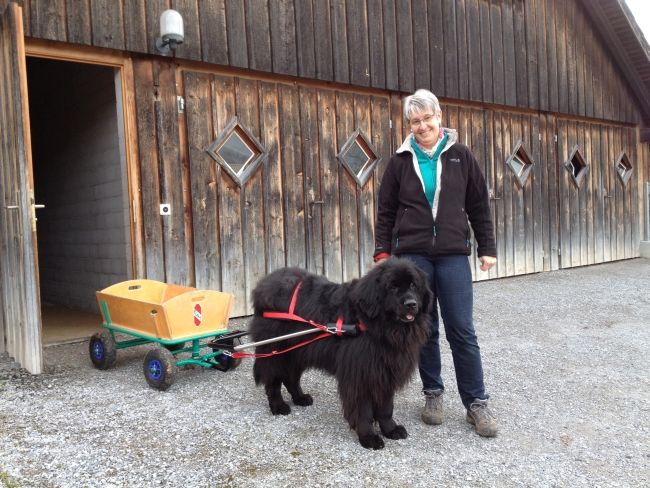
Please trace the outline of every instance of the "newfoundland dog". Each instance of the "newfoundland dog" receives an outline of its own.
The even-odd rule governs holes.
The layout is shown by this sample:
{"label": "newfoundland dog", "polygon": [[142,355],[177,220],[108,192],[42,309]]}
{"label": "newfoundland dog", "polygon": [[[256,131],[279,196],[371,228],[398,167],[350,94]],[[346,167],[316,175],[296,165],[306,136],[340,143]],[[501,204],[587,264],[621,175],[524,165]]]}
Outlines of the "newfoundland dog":
{"label": "newfoundland dog", "polygon": [[419,353],[428,336],[427,315],[432,304],[432,295],[426,284],[425,274],[409,261],[392,257],[375,267],[363,277],[343,284],[337,284],[298,268],[284,268],[270,274],[261,280],[253,291],[254,313],[249,329],[253,341],[257,342],[313,328],[310,324],[277,316],[274,312],[292,312],[303,319],[322,325],[345,324],[342,329],[358,329],[356,336],[323,333],[289,338],[256,346],[256,359],[253,367],[255,383],[264,385],[271,412],[275,415],[288,415],[291,409],[282,396],[280,387],[284,384],[296,406],[312,405],[312,396],[302,391],[300,380],[304,371],[313,368],[324,370],[336,378],[344,416],[365,448],[381,449],[385,444],[373,425],[376,420],[383,435],[391,439],[407,438],[407,430],[393,420],[394,394],[410,380],[419,360]]}

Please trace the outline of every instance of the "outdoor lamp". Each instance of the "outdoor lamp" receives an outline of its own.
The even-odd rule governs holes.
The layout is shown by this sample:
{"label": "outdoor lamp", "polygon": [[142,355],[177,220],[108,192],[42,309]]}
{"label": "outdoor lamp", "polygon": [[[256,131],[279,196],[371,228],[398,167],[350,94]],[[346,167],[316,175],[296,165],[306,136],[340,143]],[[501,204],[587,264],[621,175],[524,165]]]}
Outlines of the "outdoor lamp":
{"label": "outdoor lamp", "polygon": [[160,37],[156,38],[156,47],[161,54],[168,54],[176,49],[178,45],[183,43],[184,37],[183,19],[180,13],[172,9],[168,9],[163,12],[160,17]]}

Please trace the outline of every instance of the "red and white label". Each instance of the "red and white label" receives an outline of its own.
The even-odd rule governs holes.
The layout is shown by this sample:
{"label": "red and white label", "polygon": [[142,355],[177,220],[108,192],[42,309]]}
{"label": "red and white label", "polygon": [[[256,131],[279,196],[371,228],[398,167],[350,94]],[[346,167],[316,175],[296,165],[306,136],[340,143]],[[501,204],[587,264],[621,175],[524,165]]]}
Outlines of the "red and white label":
{"label": "red and white label", "polygon": [[193,311],[194,323],[196,326],[200,326],[200,325],[202,321],[202,313],[200,304],[196,304]]}

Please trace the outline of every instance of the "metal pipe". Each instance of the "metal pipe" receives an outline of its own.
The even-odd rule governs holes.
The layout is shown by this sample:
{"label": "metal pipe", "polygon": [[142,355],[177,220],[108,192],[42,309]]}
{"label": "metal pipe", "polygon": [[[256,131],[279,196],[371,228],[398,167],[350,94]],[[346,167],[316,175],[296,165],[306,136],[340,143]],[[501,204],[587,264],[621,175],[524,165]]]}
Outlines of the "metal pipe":
{"label": "metal pipe", "polygon": [[239,351],[245,349],[279,341],[292,338],[315,333],[318,332],[323,332],[323,330],[315,327],[313,328],[285,335],[256,342],[238,345],[233,348],[234,351]]}

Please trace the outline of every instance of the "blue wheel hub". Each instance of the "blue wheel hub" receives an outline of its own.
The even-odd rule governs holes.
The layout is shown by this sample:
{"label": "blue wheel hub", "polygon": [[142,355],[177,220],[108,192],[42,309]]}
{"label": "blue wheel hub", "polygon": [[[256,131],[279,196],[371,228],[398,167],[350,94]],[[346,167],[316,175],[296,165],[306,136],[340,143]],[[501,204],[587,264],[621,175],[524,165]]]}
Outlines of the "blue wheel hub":
{"label": "blue wheel hub", "polygon": [[163,375],[163,368],[161,362],[157,359],[153,359],[149,361],[147,368],[150,378],[154,380],[159,380]]}
{"label": "blue wheel hub", "polygon": [[105,352],[103,344],[99,341],[94,341],[93,344],[92,350],[93,358],[98,361],[101,361],[104,357]]}

